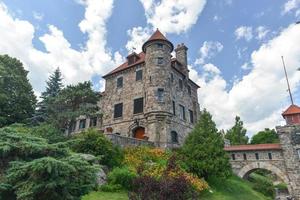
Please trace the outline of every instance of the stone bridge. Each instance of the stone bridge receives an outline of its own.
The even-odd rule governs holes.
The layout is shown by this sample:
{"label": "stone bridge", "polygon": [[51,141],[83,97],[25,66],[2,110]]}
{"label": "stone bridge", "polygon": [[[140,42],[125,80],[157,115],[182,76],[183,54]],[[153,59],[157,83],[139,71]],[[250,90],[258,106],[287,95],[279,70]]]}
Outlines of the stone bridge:
{"label": "stone bridge", "polygon": [[280,127],[276,127],[280,140],[280,144],[269,144],[247,145],[228,145],[224,148],[228,153],[230,157],[230,162],[232,166],[233,172],[237,175],[242,178],[247,178],[250,173],[257,169],[265,169],[277,175],[277,177],[288,185],[288,190],[291,195],[295,197],[295,199],[300,200],[300,127],[292,125],[287,125]]}

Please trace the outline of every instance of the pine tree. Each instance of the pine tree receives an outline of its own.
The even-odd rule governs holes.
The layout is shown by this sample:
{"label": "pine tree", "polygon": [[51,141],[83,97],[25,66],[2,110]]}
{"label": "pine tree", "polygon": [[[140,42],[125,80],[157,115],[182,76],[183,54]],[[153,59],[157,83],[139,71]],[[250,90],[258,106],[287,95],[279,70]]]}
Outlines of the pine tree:
{"label": "pine tree", "polygon": [[25,70],[22,63],[18,60],[7,55],[0,55],[0,127],[12,124],[13,123],[24,123],[26,119],[31,118],[34,113],[35,108],[36,100],[32,87],[27,77],[28,71]]}
{"label": "pine tree", "polygon": [[59,68],[57,68],[54,72],[49,78],[47,82],[46,91],[42,93],[41,98],[42,99],[39,103],[38,101],[37,108],[35,114],[35,115],[32,121],[35,123],[44,122],[49,116],[48,112],[48,108],[53,100],[59,93],[62,89],[63,87],[62,80],[62,76]]}
{"label": "pine tree", "polygon": [[188,136],[185,141],[180,151],[189,171],[195,174],[199,177],[203,177],[207,179],[209,177],[217,177],[224,178],[228,177],[231,173],[231,169],[228,156],[224,150],[224,142],[221,133],[217,130],[216,125],[212,118],[211,114],[205,110],[201,114],[200,119],[193,130]]}
{"label": "pine tree", "polygon": [[225,137],[226,139],[230,140],[230,143],[234,145],[245,144],[247,144],[249,139],[246,135],[247,130],[243,127],[243,120],[242,122],[239,116],[236,116],[235,120],[235,124],[231,129],[227,130]]}

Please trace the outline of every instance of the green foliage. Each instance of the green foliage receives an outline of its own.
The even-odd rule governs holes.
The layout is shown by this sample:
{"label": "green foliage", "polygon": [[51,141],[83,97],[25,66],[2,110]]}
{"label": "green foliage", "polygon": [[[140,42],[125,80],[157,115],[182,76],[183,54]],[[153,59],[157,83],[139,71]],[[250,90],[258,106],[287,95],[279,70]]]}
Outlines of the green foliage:
{"label": "green foliage", "polygon": [[52,100],[49,106],[49,121],[53,124],[58,128],[63,130],[63,131],[69,128],[73,125],[77,117],[81,115],[96,115],[98,110],[97,103],[99,99],[99,95],[92,90],[91,82],[85,82],[75,85],[70,85],[60,91],[58,95]]}
{"label": "green foliage", "polygon": [[226,135],[225,133],[225,138],[229,140],[232,145],[245,144],[247,144],[249,139],[246,135],[247,130],[243,127],[243,121],[241,121],[239,116],[236,116],[235,120],[235,124],[231,129],[227,130]]}
{"label": "green foliage", "polygon": [[105,184],[101,186],[100,187],[99,189],[104,192],[117,192],[123,190],[123,186],[119,184]]}
{"label": "green foliage", "polygon": [[108,175],[108,181],[110,185],[121,185],[124,189],[128,190],[132,189],[132,184],[133,180],[137,177],[137,174],[132,171],[131,171],[126,167],[121,167],[123,168],[116,167],[118,168],[114,168]]}
{"label": "green foliage", "polygon": [[31,120],[35,123],[43,122],[47,120],[49,116],[48,115],[49,110],[48,110],[53,102],[54,99],[59,93],[63,87],[62,80],[62,76],[60,71],[58,67],[54,72],[49,78],[47,82],[46,91],[42,93],[41,98],[42,100],[37,104],[37,108],[35,112],[34,116]]}
{"label": "green foliage", "polygon": [[229,158],[224,150],[224,144],[222,136],[218,131],[210,113],[204,110],[201,115],[200,119],[196,125],[194,129],[187,137],[184,143],[180,152],[185,163],[188,171],[189,171],[195,174],[199,177],[203,177],[207,179],[210,176],[216,176],[222,178],[228,177],[231,173],[231,167],[229,162]]}
{"label": "green foliage", "polygon": [[87,195],[83,196],[82,200],[128,200],[128,197],[127,192],[123,191],[117,192],[107,192],[99,191],[97,192],[92,192]]}
{"label": "green foliage", "polygon": [[263,131],[260,131],[252,137],[251,144],[260,144],[275,143],[279,143],[279,139],[278,135],[274,129],[271,129],[267,128]]}
{"label": "green foliage", "polygon": [[276,188],[280,190],[288,190],[288,187],[286,183],[278,183],[278,184],[274,186]]}
{"label": "green foliage", "polygon": [[253,182],[253,189],[259,192],[260,192],[266,196],[273,198],[275,197],[275,192],[274,187],[272,181],[268,178],[259,174],[253,173],[252,172],[249,176],[249,181]]}
{"label": "green foliage", "polygon": [[89,129],[73,137],[76,139],[72,145],[71,146],[71,147],[75,152],[80,153],[92,154],[96,156],[100,156],[101,160],[100,159],[100,164],[105,165],[109,167],[113,167],[118,166],[120,165],[123,159],[123,153],[119,147],[118,146],[114,146],[104,135],[95,129]]}
{"label": "green foliage", "polygon": [[53,143],[61,142],[66,140],[66,137],[65,137],[63,132],[51,124],[45,123],[40,123],[39,125],[31,128],[31,134],[35,136],[40,137],[47,139],[50,144]]}
{"label": "green foliage", "polygon": [[7,170],[7,183],[13,186],[17,199],[28,200],[45,200],[43,199],[52,200],[79,200],[82,195],[87,193],[96,187],[96,179],[95,175],[97,168],[92,166],[87,162],[83,160],[78,156],[75,155],[60,159],[49,157],[45,157],[33,160],[29,162],[12,162],[12,167]]}
{"label": "green foliage", "polygon": [[14,123],[21,123],[32,116],[34,112],[36,102],[36,98],[33,92],[32,86],[30,84],[27,78],[28,72],[24,69],[23,65],[18,59],[12,58],[7,55],[0,55],[0,127],[2,127]]}

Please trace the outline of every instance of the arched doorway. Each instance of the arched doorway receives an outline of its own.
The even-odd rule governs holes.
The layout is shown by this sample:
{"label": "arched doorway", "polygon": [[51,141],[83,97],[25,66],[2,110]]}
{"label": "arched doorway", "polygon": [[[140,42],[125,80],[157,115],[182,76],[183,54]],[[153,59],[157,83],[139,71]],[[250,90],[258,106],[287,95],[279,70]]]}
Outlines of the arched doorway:
{"label": "arched doorway", "polygon": [[139,139],[145,139],[145,128],[141,127],[138,127],[134,129],[133,132],[133,137]]}

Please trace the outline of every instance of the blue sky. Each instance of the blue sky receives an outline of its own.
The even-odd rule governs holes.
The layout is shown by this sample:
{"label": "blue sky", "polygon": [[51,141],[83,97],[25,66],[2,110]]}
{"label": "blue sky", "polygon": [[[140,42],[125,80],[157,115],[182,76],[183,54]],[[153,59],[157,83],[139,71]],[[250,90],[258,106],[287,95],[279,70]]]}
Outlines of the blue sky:
{"label": "blue sky", "polygon": [[257,0],[249,1],[227,0],[126,0],[46,0],[42,1],[26,0],[0,0],[0,54],[6,53],[21,59],[29,73],[29,77],[37,95],[44,90],[46,77],[58,66],[61,68],[67,85],[86,80],[92,80],[96,90],[103,90],[104,81],[100,78],[124,60],[129,51],[134,47],[139,51],[142,42],[146,40],[157,27],[176,45],[182,42],[188,46],[188,57],[191,73],[190,77],[202,86],[199,92],[199,101],[202,108],[206,107],[213,115],[220,129],[232,126],[235,115],[240,115],[251,135],[264,127],[273,127],[282,123],[280,113],[289,105],[280,58],[281,53],[285,57],[291,79],[291,83],[295,101],[300,104],[299,91],[300,73],[296,70],[300,65],[300,48],[295,46],[300,43],[300,27],[294,23],[300,20],[300,0]]}

